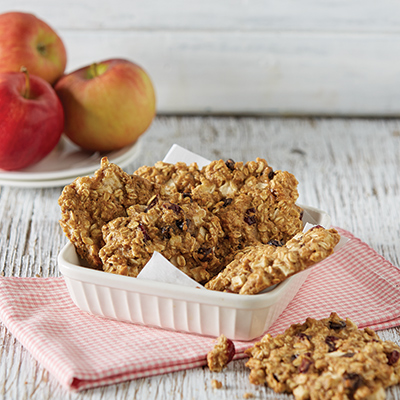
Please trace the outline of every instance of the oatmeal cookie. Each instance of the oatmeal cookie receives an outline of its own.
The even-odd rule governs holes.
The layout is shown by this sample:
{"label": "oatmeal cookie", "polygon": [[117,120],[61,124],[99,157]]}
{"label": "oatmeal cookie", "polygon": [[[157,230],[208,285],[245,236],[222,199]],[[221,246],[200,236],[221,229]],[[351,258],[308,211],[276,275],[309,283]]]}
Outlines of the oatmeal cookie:
{"label": "oatmeal cookie", "polygon": [[160,253],[173,264],[199,283],[204,283],[219,272],[223,266],[222,261],[215,256],[215,248],[223,233],[218,218],[207,210],[201,207],[183,194],[176,193],[165,200],[157,195],[151,197],[145,210],[141,212],[135,205],[128,209],[128,216],[114,219],[103,227],[103,235],[105,244],[100,251],[100,257],[104,263],[104,271],[136,277],[155,251]]}
{"label": "oatmeal cookie", "polygon": [[200,171],[196,163],[188,164],[181,162],[174,164],[167,163],[160,161],[153,166],[143,166],[134,172],[134,174],[142,177],[150,181],[158,184],[164,186],[166,191],[170,193],[178,192],[183,193],[188,192],[200,183]]}
{"label": "oatmeal cookie", "polygon": [[64,188],[58,202],[61,208],[61,217],[60,224],[67,237],[75,246],[80,257],[88,262],[91,267],[101,269],[102,264],[98,254],[99,250],[104,244],[101,230],[104,224],[116,218],[126,216],[127,208],[135,204],[146,204],[156,191],[155,185],[140,177],[128,175],[120,167],[108,162],[107,158],[102,158],[100,169],[95,172],[94,177],[79,177],[71,184]]}
{"label": "oatmeal cookie", "polygon": [[[67,236],[77,249],[78,253],[90,266],[100,269],[103,261],[107,264],[104,270],[136,276],[153,250],[161,249],[164,256],[199,282],[203,282],[213,277],[226,265],[231,262],[234,252],[250,246],[254,246],[274,240],[286,241],[302,230],[301,210],[295,203],[298,196],[296,179],[289,172],[273,171],[262,158],[246,163],[216,160],[200,170],[195,163],[189,165],[182,163],[171,164],[159,162],[152,167],[141,167],[131,176],[104,158],[99,169],[93,177],[78,178],[72,184],[65,187],[59,200],[62,216],[60,223]],[[164,201],[174,204],[173,196],[180,196],[188,220],[206,212],[209,228],[199,227],[199,232],[207,231],[206,239],[191,231],[173,229],[173,239],[163,236],[161,245],[160,240],[150,241],[141,249],[136,245],[138,232],[135,226],[146,226],[146,221],[154,215],[163,216],[150,230],[172,229],[166,220],[168,213],[159,204],[150,212],[153,202]],[[128,256],[129,250],[126,234],[130,230],[129,236],[135,249],[133,255]],[[107,243],[100,259],[98,252]],[[117,249],[119,243],[124,243],[125,247]],[[180,237],[178,246],[176,237]]]}
{"label": "oatmeal cookie", "polygon": [[301,232],[296,235],[285,244],[274,240],[268,244],[249,247],[237,253],[234,260],[228,265],[215,277],[206,284],[207,289],[243,294],[256,294],[269,287],[283,281],[292,275],[305,269],[329,256],[339,241],[340,236],[335,229],[325,229],[320,226],[315,226],[305,233]]}
{"label": "oatmeal cookie", "polygon": [[400,347],[389,341],[382,341],[376,333],[370,329],[359,330],[355,324],[348,319],[342,320],[336,313],[332,313],[329,318],[318,320],[309,318],[302,324],[294,324],[282,334],[274,338],[268,334],[251,348],[247,349],[246,353],[250,358],[245,365],[251,369],[250,376],[250,382],[257,385],[266,384],[276,392],[292,392],[296,400],[326,400],[330,399],[339,400],[357,399],[380,400],[385,398],[385,388],[398,383],[400,379]]}
{"label": "oatmeal cookie", "polygon": [[220,244],[217,252],[226,257],[226,264],[232,261],[232,254],[238,250],[263,243],[265,244],[272,240],[287,241],[302,230],[302,210],[295,203],[298,197],[297,187],[298,183],[294,176],[288,172],[278,171],[274,172],[264,159],[257,158],[257,160],[245,163],[229,160],[225,162],[221,160],[214,161],[202,169],[202,183],[193,190],[193,197],[211,210],[220,220],[225,236]]}
{"label": "oatmeal cookie", "polygon": [[233,342],[229,339],[228,339],[222,334],[219,338],[218,336],[216,343],[214,347],[207,355],[207,363],[210,370],[214,372],[221,372],[233,358],[235,354],[235,347]]}
{"label": "oatmeal cookie", "polygon": [[220,220],[225,236],[219,245],[217,251],[220,257],[227,257],[226,263],[231,261],[232,252],[254,244],[262,243],[266,244],[272,239],[287,241],[302,230],[302,210],[295,203],[298,197],[297,187],[298,183],[293,175],[284,171],[274,171],[264,159],[259,158],[246,163],[240,162],[217,160],[198,170],[196,164],[187,165],[183,163],[171,164],[160,162],[156,163],[154,167],[141,167],[135,173],[155,183],[165,185],[170,193],[176,191],[184,193],[200,205],[214,213]]}
{"label": "oatmeal cookie", "polygon": [[274,171],[264,159],[258,158],[254,161],[250,161],[246,163],[240,162],[235,162],[230,159],[226,161],[220,160],[213,161],[209,164],[201,169],[201,175],[203,179],[202,184],[205,188],[200,188],[200,192],[208,192],[214,194],[216,203],[226,198],[234,197],[238,192],[245,193],[254,192],[258,195],[260,191],[266,190],[275,191],[275,184],[279,183],[284,190],[279,194],[296,202],[298,197],[297,188],[298,183],[291,173],[279,171]]}

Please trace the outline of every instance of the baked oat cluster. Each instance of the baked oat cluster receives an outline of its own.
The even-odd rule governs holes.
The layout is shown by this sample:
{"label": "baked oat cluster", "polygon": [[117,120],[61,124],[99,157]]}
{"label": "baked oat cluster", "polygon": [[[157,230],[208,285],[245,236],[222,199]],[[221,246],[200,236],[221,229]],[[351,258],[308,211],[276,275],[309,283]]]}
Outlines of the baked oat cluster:
{"label": "baked oat cluster", "polygon": [[103,267],[105,271],[136,277],[156,250],[189,276],[199,282],[206,282],[222,268],[221,260],[217,258],[213,251],[223,234],[218,218],[206,209],[193,202],[187,197],[179,193],[175,193],[164,200],[158,193],[151,198],[146,208],[142,211],[134,206],[127,209],[128,216],[116,218],[103,227],[103,236],[105,244],[100,250],[99,255],[103,262]]}
{"label": "baked oat cluster", "polygon": [[222,333],[217,339],[215,344],[213,348],[207,355],[207,364],[210,370],[214,372],[221,372],[228,364],[233,358],[235,354],[235,347],[233,342],[229,339],[227,339]]}
{"label": "baked oat cluster", "polygon": [[400,382],[400,347],[393,342],[381,340],[375,332],[368,328],[361,330],[349,319],[341,319],[336,313],[332,313],[328,318],[317,320],[309,318],[302,324],[294,324],[282,334],[274,337],[268,334],[259,342],[245,352],[251,357],[245,365],[251,369],[250,376],[250,382],[257,385],[266,384],[278,393],[285,392],[293,393],[296,400],[326,400],[330,399],[339,400],[356,399],[381,400],[386,398],[385,389]]}
{"label": "baked oat cluster", "polygon": [[207,289],[243,294],[255,294],[267,288],[283,281],[290,276],[305,269],[329,256],[340,239],[339,234],[333,229],[327,230],[317,225],[305,233],[301,232],[285,243],[272,241],[265,245],[261,244],[257,246],[245,248],[237,253],[234,260],[220,273],[205,285]]}
{"label": "baked oat cluster", "polygon": [[107,223],[119,217],[127,217],[127,210],[130,206],[147,204],[156,190],[152,182],[134,175],[129,175],[116,165],[109,163],[107,159],[103,157],[100,169],[95,172],[94,177],[84,177],[78,178],[71,184],[65,187],[59,199],[59,204],[61,208],[61,217],[60,224],[67,237],[75,246],[79,255],[93,268],[102,269],[103,263],[99,256],[99,251],[104,245],[102,229]]}
{"label": "baked oat cluster", "polygon": [[161,161],[150,167],[141,167],[131,176],[103,157],[100,169],[91,177],[78,178],[64,189],[59,200],[62,216],[60,223],[66,235],[75,246],[79,255],[93,268],[102,269],[108,272],[136,277],[156,250],[178,268],[209,289],[245,294],[254,294],[321,260],[331,254],[339,239],[337,232],[319,227],[303,235],[302,210],[295,204],[298,197],[297,181],[293,175],[284,171],[275,171],[262,159],[245,163],[240,162],[217,160],[200,169],[195,163],[188,165],[184,163],[170,164]]}

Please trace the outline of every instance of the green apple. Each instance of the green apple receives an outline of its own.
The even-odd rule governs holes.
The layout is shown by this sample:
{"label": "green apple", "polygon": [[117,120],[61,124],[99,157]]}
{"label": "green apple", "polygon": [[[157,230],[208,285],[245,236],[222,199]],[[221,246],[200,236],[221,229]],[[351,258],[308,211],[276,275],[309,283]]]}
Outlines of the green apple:
{"label": "green apple", "polygon": [[64,73],[67,58],[65,48],[61,39],[55,31],[43,21],[31,14],[20,12],[9,12],[0,14],[0,73],[12,71],[19,72],[22,66],[26,67],[31,75],[38,76],[52,84]]}
{"label": "green apple", "polygon": [[64,133],[77,145],[87,150],[104,152],[116,150],[133,143],[147,130],[155,116],[156,110],[156,101],[154,87],[148,74],[138,65],[128,60],[122,59],[111,59],[90,65],[63,76],[55,85],[55,89],[63,105],[65,116],[65,122]]}

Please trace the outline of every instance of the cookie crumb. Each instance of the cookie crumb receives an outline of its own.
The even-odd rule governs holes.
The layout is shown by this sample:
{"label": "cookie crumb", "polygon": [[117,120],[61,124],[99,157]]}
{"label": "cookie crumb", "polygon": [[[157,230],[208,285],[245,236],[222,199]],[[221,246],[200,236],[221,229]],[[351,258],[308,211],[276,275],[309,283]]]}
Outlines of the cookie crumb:
{"label": "cookie crumb", "polygon": [[254,398],[254,394],[252,393],[246,392],[245,394],[244,392],[243,398],[246,399],[250,399]]}
{"label": "cookie crumb", "polygon": [[216,389],[221,389],[223,385],[222,384],[221,382],[215,379],[214,378],[211,382],[213,388]]}
{"label": "cookie crumb", "polygon": [[235,354],[235,347],[232,341],[228,339],[223,334],[218,338],[214,347],[207,355],[207,361],[209,369],[214,372],[218,372],[222,371],[233,358]]}

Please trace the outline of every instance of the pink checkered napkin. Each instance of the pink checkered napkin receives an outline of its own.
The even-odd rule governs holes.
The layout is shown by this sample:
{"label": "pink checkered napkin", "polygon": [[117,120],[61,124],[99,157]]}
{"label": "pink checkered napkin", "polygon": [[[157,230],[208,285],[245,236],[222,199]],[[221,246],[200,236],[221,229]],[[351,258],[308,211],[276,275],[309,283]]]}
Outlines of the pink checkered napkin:
{"label": "pink checkered napkin", "polygon": [[[79,310],[70,298],[63,278],[0,278],[0,317],[4,324],[35,358],[68,389],[79,390],[205,365],[207,352],[212,348],[215,339],[194,335],[174,332],[110,320],[88,314]],[[377,330],[400,325],[400,270],[381,257],[367,245],[344,230],[338,229],[341,234],[351,239],[343,249],[315,267],[294,299],[269,331],[273,335],[283,332],[290,324],[303,322],[307,317],[324,318],[334,311],[343,317],[348,317],[363,327],[369,326]],[[237,342],[235,344],[239,357],[244,357],[243,351],[251,346],[252,342]]]}

